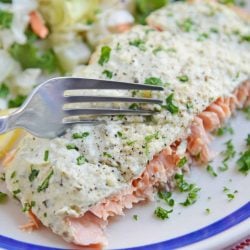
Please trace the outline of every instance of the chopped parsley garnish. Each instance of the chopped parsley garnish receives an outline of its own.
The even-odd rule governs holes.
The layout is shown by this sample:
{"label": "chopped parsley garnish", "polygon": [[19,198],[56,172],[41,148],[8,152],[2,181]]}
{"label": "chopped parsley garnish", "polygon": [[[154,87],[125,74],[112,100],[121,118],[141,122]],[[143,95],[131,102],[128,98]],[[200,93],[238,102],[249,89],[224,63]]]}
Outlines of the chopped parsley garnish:
{"label": "chopped parsley garnish", "polygon": [[108,70],[105,70],[101,73],[104,75],[108,78],[111,79],[113,77],[113,73],[112,72]]}
{"label": "chopped parsley garnish", "polygon": [[17,197],[15,196],[21,192],[21,190],[19,189],[15,190],[13,192],[14,197]]}
{"label": "chopped parsley garnish", "polygon": [[237,161],[238,171],[239,171],[245,175],[249,175],[248,174],[250,170],[250,149],[246,150],[248,151],[245,151]]}
{"label": "chopped parsley garnish", "polygon": [[51,178],[54,173],[54,172],[52,169],[46,178],[45,178],[41,185],[39,185],[37,191],[39,192],[44,191],[48,188],[49,184],[49,182]]}
{"label": "chopped parsley garnish", "polygon": [[172,114],[177,114],[179,112],[179,108],[174,104],[173,103],[174,94],[173,93],[169,95],[166,99],[166,105],[162,105],[162,107],[169,111]]}
{"label": "chopped parsley garnish", "polygon": [[241,41],[250,42],[250,34],[248,35],[242,35],[241,37]]}
{"label": "chopped parsley garnish", "polygon": [[164,220],[169,218],[169,214],[173,212],[173,210],[167,210],[161,207],[157,207],[154,212],[155,216],[163,220]]}
{"label": "chopped parsley garnish", "polygon": [[153,54],[155,54],[155,55],[159,52],[164,50],[165,49],[161,46],[159,46],[153,50]]}
{"label": "chopped parsley garnish", "polygon": [[149,150],[149,144],[154,140],[159,139],[159,132],[157,131],[156,133],[149,135],[145,136],[144,141],[145,139],[145,147],[146,153],[148,156]]}
{"label": "chopped parsley garnish", "polygon": [[0,28],[7,28],[7,29],[11,27],[12,22],[13,18],[13,14],[7,11],[0,10]]}
{"label": "chopped parsley garnish", "polygon": [[190,190],[187,197],[185,201],[181,203],[180,204],[184,206],[188,206],[193,204],[197,201],[198,195],[199,190],[200,192],[200,188],[193,184],[190,184],[189,190],[190,188]]}
{"label": "chopped parsley garnish", "polygon": [[183,156],[185,157],[183,157],[177,162],[177,166],[181,168],[182,167],[188,162],[187,157]]}
{"label": "chopped parsley garnish", "polygon": [[227,5],[235,5],[235,0],[219,0],[219,3]]}
{"label": "chopped parsley garnish", "polygon": [[138,215],[133,215],[133,218],[136,222],[138,219]]}
{"label": "chopped parsley garnish", "polygon": [[139,105],[136,103],[132,103],[129,107],[129,109],[131,109],[135,110],[139,108]]}
{"label": "chopped parsley garnish", "polygon": [[225,193],[229,191],[229,188],[228,188],[224,186],[223,188],[223,192],[225,192]]}
{"label": "chopped parsley garnish", "polygon": [[24,205],[22,209],[22,212],[27,212],[31,210],[32,208],[33,207],[34,207],[36,203],[34,202],[36,201],[31,201],[30,203],[26,202],[28,203],[24,203]]}
{"label": "chopped parsley garnish", "polygon": [[228,194],[227,195],[229,201],[230,201],[234,199],[235,197],[235,195],[230,193]]}
{"label": "chopped parsley garnish", "polygon": [[223,172],[227,171],[229,167],[228,166],[227,161],[223,161],[222,165],[223,163],[223,166],[219,166],[218,170],[219,169],[222,173]]}
{"label": "chopped parsley garnish", "polygon": [[12,0],[0,0],[1,3],[12,3]]}
{"label": "chopped parsley garnish", "polygon": [[13,171],[10,177],[12,179],[16,177],[16,171]]}
{"label": "chopped parsley garnish", "polygon": [[211,212],[212,211],[208,208],[205,209],[205,210],[207,214],[210,214]]}
{"label": "chopped parsley garnish", "polygon": [[250,134],[248,134],[246,140],[246,145],[249,146],[250,146]]}
{"label": "chopped parsley garnish", "polygon": [[8,195],[7,197],[7,194],[0,191],[0,203],[4,203],[7,199]]}
{"label": "chopped parsley garnish", "polygon": [[68,150],[77,150],[78,151],[79,150],[77,146],[75,144],[71,143],[72,144],[67,144],[66,147]]}
{"label": "chopped parsley garnish", "polygon": [[9,51],[12,57],[18,61],[21,65],[23,69],[32,68],[39,68],[49,73],[51,73],[55,72],[58,68],[58,62],[56,57],[55,54],[52,49],[50,49],[46,51],[41,54],[39,51],[39,49],[35,47],[33,43],[29,42],[27,43],[22,45],[17,43],[13,44]]}
{"label": "chopped parsley garnish", "polygon": [[186,104],[186,108],[189,110],[193,108],[194,107],[191,101],[188,101]]}
{"label": "chopped parsley garnish", "polygon": [[224,162],[228,160],[233,158],[235,156],[236,152],[234,148],[234,145],[232,144],[232,140],[230,140],[225,143],[226,147],[226,150],[222,152],[223,157],[224,155],[224,160],[223,160]]}
{"label": "chopped parsley garnish", "polygon": [[144,83],[150,85],[162,86],[163,84],[162,80],[160,78],[154,77],[148,77],[150,78],[146,78]]}
{"label": "chopped parsley garnish", "polygon": [[173,193],[169,192],[159,191],[158,193],[158,197],[166,202],[169,206],[173,207],[175,203],[175,201],[171,198],[172,194]]}
{"label": "chopped parsley garnish", "polygon": [[245,115],[246,119],[250,120],[250,106],[243,108],[242,110]]}
{"label": "chopped parsley garnish", "polygon": [[129,146],[131,146],[135,144],[136,142],[136,140],[132,141],[127,141],[126,145],[127,144]]}
{"label": "chopped parsley garnish", "polygon": [[82,133],[76,133],[72,134],[72,138],[75,139],[82,139],[87,137],[87,135],[88,137],[90,133],[88,132],[84,132]]}
{"label": "chopped parsley garnish", "polygon": [[6,177],[5,179],[5,173],[1,173],[0,176],[0,180],[5,181]]}
{"label": "chopped parsley garnish", "polygon": [[232,127],[228,126],[226,126],[224,127],[219,128],[213,133],[217,136],[222,136],[228,133],[229,134],[233,135],[234,131]]}
{"label": "chopped parsley garnish", "polygon": [[89,161],[84,157],[86,156],[80,155],[81,156],[77,157],[76,161],[77,159],[77,165],[82,165],[87,162]]}
{"label": "chopped parsley garnish", "polygon": [[197,39],[197,41],[203,41],[209,38],[209,34],[205,33],[203,33],[199,35]]}
{"label": "chopped parsley garnish", "polygon": [[194,25],[194,23],[192,19],[190,18],[186,18],[183,22],[179,23],[178,24],[179,27],[185,32],[190,32],[192,29]]}
{"label": "chopped parsley garnish", "polygon": [[3,82],[0,86],[0,98],[6,98],[9,94],[10,91],[9,90],[8,86],[4,83]]}
{"label": "chopped parsley garnish", "polygon": [[134,46],[138,48],[142,51],[145,51],[146,49],[145,45],[145,41],[141,39],[136,39],[134,40],[129,42],[129,45]]}
{"label": "chopped parsley garnish", "polygon": [[101,53],[98,63],[102,66],[109,61],[111,52],[111,48],[108,46],[103,46],[101,49]]}
{"label": "chopped parsley garnish", "polygon": [[39,170],[35,169],[34,170],[31,166],[31,173],[29,175],[29,180],[30,182],[34,181],[37,177],[39,173]]}
{"label": "chopped parsley garnish", "polygon": [[49,158],[49,150],[45,150],[44,155],[44,161],[47,162]]}
{"label": "chopped parsley garnish", "polygon": [[187,75],[181,75],[183,76],[178,76],[177,79],[182,82],[186,82],[190,80],[189,79]]}
{"label": "chopped parsley garnish", "polygon": [[20,107],[23,103],[27,97],[27,96],[22,95],[18,95],[18,96],[15,97],[17,98],[11,99],[9,100],[8,105],[9,108],[13,108]]}
{"label": "chopped parsley garnish", "polygon": [[118,137],[123,138],[123,133],[120,131],[118,131],[117,134]]}
{"label": "chopped parsley garnish", "polygon": [[176,173],[174,178],[175,178],[176,183],[177,187],[178,188],[180,192],[186,192],[190,190],[190,185],[191,185],[193,184],[189,184],[184,180],[184,176],[185,175],[181,174]]}
{"label": "chopped parsley garnish", "polygon": [[112,158],[112,155],[106,152],[103,152],[103,156],[108,158]]}
{"label": "chopped parsley garnish", "polygon": [[208,173],[214,177],[217,177],[218,175],[214,170],[212,166],[210,165],[208,165],[206,169]]}
{"label": "chopped parsley garnish", "polygon": [[210,28],[210,32],[214,33],[218,33],[220,31],[217,29],[218,28],[212,27]]}

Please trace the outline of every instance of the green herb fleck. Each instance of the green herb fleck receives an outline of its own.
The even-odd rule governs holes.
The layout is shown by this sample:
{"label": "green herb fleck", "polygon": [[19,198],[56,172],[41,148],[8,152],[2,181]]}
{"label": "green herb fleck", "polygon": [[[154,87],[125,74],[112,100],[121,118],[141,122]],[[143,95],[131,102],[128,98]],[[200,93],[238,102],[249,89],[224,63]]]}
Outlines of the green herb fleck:
{"label": "green herb fleck", "polygon": [[39,184],[37,191],[39,192],[44,191],[48,188],[49,184],[49,182],[51,178],[54,173],[54,172],[55,171],[51,170],[48,175],[44,180],[40,186]]}
{"label": "green herb fleck", "polygon": [[32,208],[33,207],[34,207],[36,203],[34,202],[36,201],[31,201],[30,203],[26,202],[28,203],[24,203],[24,205],[22,209],[22,212],[27,212],[31,210]]}
{"label": "green herb fleck", "polygon": [[233,128],[229,126],[227,126],[219,128],[213,133],[217,136],[222,136],[228,133],[229,134],[233,135],[234,133],[234,132]]}
{"label": "green herb fleck", "polygon": [[188,184],[184,179],[184,175],[182,174],[176,173],[174,178],[175,178],[176,183],[177,187],[178,188],[180,192],[185,192],[189,191],[192,187],[193,186],[190,186],[194,184]]}
{"label": "green herb fleck", "polygon": [[242,110],[245,115],[246,119],[250,120],[250,106],[243,108]]}
{"label": "green herb fleck", "polygon": [[217,29],[218,28],[212,27],[210,28],[210,32],[214,33],[218,33],[220,31]]}
{"label": "green herb fleck", "polygon": [[188,82],[189,80],[188,76],[186,75],[181,75],[183,76],[178,76],[177,79],[182,82]]}
{"label": "green herb fleck", "polygon": [[163,220],[164,220],[169,218],[169,214],[173,212],[173,210],[167,210],[161,207],[157,207],[154,212],[155,216]]}
{"label": "green herb fleck", "polygon": [[232,144],[232,140],[230,140],[225,143],[226,147],[226,150],[222,152],[223,157],[224,155],[224,160],[223,160],[224,162],[230,159],[234,158],[234,157],[236,153],[235,148],[234,150],[234,145]]}
{"label": "green herb fleck", "polygon": [[44,155],[44,161],[47,162],[49,158],[49,150],[45,150]]}
{"label": "green herb fleck", "polygon": [[20,107],[23,103],[27,97],[28,96],[21,95],[16,96],[14,99],[10,99],[8,103],[8,107],[11,108],[13,108]]}
{"label": "green herb fleck", "polygon": [[133,218],[136,222],[138,219],[138,215],[133,215]]}
{"label": "green herb fleck", "polygon": [[235,195],[230,193],[228,195],[227,193],[228,201],[229,201],[233,200],[235,197]]}
{"label": "green herb fleck", "polygon": [[246,139],[245,142],[246,140],[246,145],[249,146],[250,146],[250,134],[248,134]]}
{"label": "green herb fleck", "polygon": [[7,194],[0,191],[0,203],[4,203],[7,199],[8,195],[7,197]]}
{"label": "green herb fleck", "polygon": [[1,173],[0,176],[0,180],[5,181],[6,177],[5,179],[5,173]]}
{"label": "green herb fleck", "polygon": [[129,109],[131,109],[135,110],[139,108],[139,105],[136,103],[132,103],[129,107]]}
{"label": "green herb fleck", "polygon": [[11,26],[13,18],[13,14],[7,11],[0,10],[0,28],[5,28],[9,29]]}
{"label": "green herb fleck", "polygon": [[197,39],[197,41],[203,41],[209,38],[209,34],[205,33],[203,33],[199,35]]}
{"label": "green herb fleck", "polygon": [[158,193],[158,197],[166,202],[169,206],[173,207],[175,203],[175,201],[171,198],[172,194],[171,192],[167,192],[159,191]]}
{"label": "green herb fleck", "polygon": [[79,150],[77,146],[75,144],[71,143],[72,144],[67,144],[66,147],[68,150],[77,150],[78,151]]}
{"label": "green herb fleck", "polygon": [[106,152],[103,152],[103,156],[108,158],[112,158],[112,155]]}
{"label": "green herb fleck", "polygon": [[206,213],[206,214],[210,214],[211,212],[212,211],[208,208],[205,209]]}
{"label": "green herb fleck", "polygon": [[162,86],[163,84],[162,80],[160,78],[154,77],[150,77],[144,80],[146,81],[143,83],[150,85]]}
{"label": "green herb fleck", "polygon": [[10,91],[9,90],[8,86],[4,83],[3,82],[0,86],[0,98],[6,98],[9,94]]}
{"label": "green herb fleck", "polygon": [[193,29],[194,23],[192,19],[191,18],[188,18],[184,19],[184,21],[180,23],[178,23],[178,26],[185,32],[189,32]]}
{"label": "green herb fleck", "polygon": [[16,177],[16,171],[13,171],[10,177],[12,179]]}
{"label": "green herb fleck", "polygon": [[146,51],[145,42],[144,40],[140,39],[136,39],[134,40],[129,42],[129,45],[134,46],[138,48],[142,51]]}
{"label": "green herb fleck", "polygon": [[245,151],[237,161],[238,171],[244,174],[244,175],[248,175],[248,174],[250,170],[250,149],[246,150],[248,151]]}
{"label": "green herb fleck", "polygon": [[30,182],[34,181],[37,177],[39,173],[39,170],[35,169],[34,170],[31,166],[31,172],[29,176],[29,180]]}
{"label": "green herb fleck", "polygon": [[134,145],[136,142],[136,140],[132,141],[127,141],[127,145],[130,146]]}
{"label": "green herb fleck", "polygon": [[182,167],[188,162],[187,158],[185,156],[183,157],[177,162],[177,166],[181,168]]}
{"label": "green herb fleck", "polygon": [[180,204],[184,206],[188,206],[193,204],[197,201],[198,195],[199,190],[200,192],[200,188],[195,185],[190,184],[193,186],[188,188],[190,188],[190,190],[187,197],[185,201],[181,203]]}
{"label": "green herb fleck", "polygon": [[21,190],[19,189],[15,190],[13,192],[14,197],[17,197],[15,196],[21,192]]}
{"label": "green herb fleck", "polygon": [[105,75],[106,75],[107,78],[111,79],[113,77],[113,73],[112,72],[108,70],[105,70],[101,73]]}
{"label": "green herb fleck", "polygon": [[72,136],[73,139],[82,139],[88,137],[90,133],[88,132],[85,132],[81,133],[74,133]]}
{"label": "green herb fleck", "polygon": [[177,114],[179,112],[179,108],[174,104],[173,103],[174,94],[173,93],[169,95],[166,99],[166,105],[162,105],[162,107],[169,111],[172,114]]}
{"label": "green herb fleck", "polygon": [[250,42],[250,34],[248,35],[242,35],[241,37],[241,41]]}
{"label": "green herb fleck", "polygon": [[86,156],[80,155],[81,156],[77,157],[76,161],[77,159],[77,165],[79,165],[79,166],[84,164],[85,163],[89,161],[84,157]]}
{"label": "green herb fleck", "polygon": [[108,46],[103,46],[101,49],[101,53],[98,63],[102,66],[109,61],[111,52],[111,48]]}
{"label": "green herb fleck", "polygon": [[228,161],[223,161],[222,165],[223,163],[223,166],[219,166],[218,170],[219,169],[221,172],[224,172],[228,170],[229,168],[227,162]]}
{"label": "green herb fleck", "polygon": [[212,166],[211,165],[207,165],[207,168],[206,169],[208,173],[214,177],[217,177],[218,175],[214,170]]}

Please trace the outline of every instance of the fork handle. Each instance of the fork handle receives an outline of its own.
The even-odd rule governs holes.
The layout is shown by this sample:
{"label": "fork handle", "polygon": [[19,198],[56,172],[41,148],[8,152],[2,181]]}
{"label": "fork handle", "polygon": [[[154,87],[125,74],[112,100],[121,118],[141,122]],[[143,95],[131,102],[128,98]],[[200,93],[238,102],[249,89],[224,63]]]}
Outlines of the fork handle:
{"label": "fork handle", "polygon": [[7,132],[9,130],[8,127],[9,127],[8,124],[8,116],[2,116],[4,117],[0,117],[0,134]]}

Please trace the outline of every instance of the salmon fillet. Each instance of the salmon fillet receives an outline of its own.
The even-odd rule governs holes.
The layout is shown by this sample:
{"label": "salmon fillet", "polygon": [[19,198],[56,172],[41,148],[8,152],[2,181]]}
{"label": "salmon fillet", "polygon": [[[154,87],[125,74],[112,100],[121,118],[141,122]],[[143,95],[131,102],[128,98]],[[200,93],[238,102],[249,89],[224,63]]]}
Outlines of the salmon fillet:
{"label": "salmon fillet", "polygon": [[[249,25],[231,10],[218,4],[194,4],[185,13],[186,3],[178,3],[162,9],[158,19],[148,18],[149,26],[138,26],[125,33],[107,38],[97,49],[91,59],[90,65],[83,70],[82,77],[108,79],[111,75],[112,80],[159,85],[165,86],[163,93],[141,92],[129,92],[113,91],[113,95],[124,96],[150,97],[161,98],[165,105],[152,107],[160,111],[152,117],[122,117],[118,116],[101,118],[107,123],[92,128],[84,125],[76,126],[67,132],[65,136],[51,140],[47,140],[26,136],[19,145],[14,158],[6,169],[6,178],[8,189],[12,192],[20,190],[16,195],[22,204],[36,204],[29,209],[44,225],[49,227],[66,240],[79,245],[102,247],[107,244],[104,231],[110,217],[124,214],[125,210],[132,208],[134,204],[147,200],[152,200],[156,190],[161,189],[172,190],[175,184],[173,176],[183,170],[177,166],[181,158],[185,156],[190,164],[194,160],[202,164],[211,159],[209,144],[212,138],[210,133],[221,126],[238,109],[250,104],[250,83],[248,79],[250,74],[250,51],[249,43],[234,33],[230,28],[223,30],[225,22],[232,24],[232,29],[237,27],[243,38],[249,30]],[[221,22],[217,25],[218,33],[206,26],[208,8],[214,12],[212,21],[216,21],[219,15]],[[195,12],[201,20],[201,25],[197,26],[187,15],[193,16]],[[183,7],[181,14],[173,17],[172,9]],[[127,103],[113,104],[119,108],[127,107]],[[146,105],[138,105],[143,108],[153,108]],[[169,20],[165,20],[167,10]],[[103,95],[112,93],[103,91]],[[14,171],[16,177],[11,179]],[[211,33],[205,35],[208,29]]]}

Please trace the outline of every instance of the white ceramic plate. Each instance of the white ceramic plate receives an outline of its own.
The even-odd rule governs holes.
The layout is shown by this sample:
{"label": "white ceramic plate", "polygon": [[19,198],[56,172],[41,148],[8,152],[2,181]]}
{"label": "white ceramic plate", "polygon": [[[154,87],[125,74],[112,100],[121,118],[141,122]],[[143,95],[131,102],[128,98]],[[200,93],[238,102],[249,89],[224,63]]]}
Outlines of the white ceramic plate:
{"label": "white ceramic plate", "polygon": [[[234,130],[234,135],[230,135],[215,139],[211,146],[217,157],[211,164],[218,173],[218,177],[213,177],[203,168],[193,166],[187,180],[196,183],[201,189],[198,200],[195,204],[188,207],[183,207],[178,203],[185,200],[185,194],[174,193],[175,204],[173,212],[168,220],[162,221],[154,217],[153,212],[155,207],[159,205],[169,209],[166,204],[158,201],[136,206],[133,209],[126,211],[126,216],[117,218],[111,222],[108,228],[109,249],[125,249],[129,248],[138,249],[172,249],[180,247],[191,249],[220,249],[227,246],[248,235],[250,231],[250,193],[249,189],[250,175],[245,176],[237,171],[236,165],[236,161],[239,157],[239,153],[246,148],[245,143],[245,139],[250,132],[250,124],[240,112],[230,122]],[[68,244],[45,228],[31,233],[23,232],[17,226],[24,224],[27,219],[21,211],[21,207],[17,201],[8,199],[10,200],[0,207],[0,248],[11,250],[28,249],[70,249],[75,248]],[[225,172],[219,172],[217,168],[220,164],[222,159],[218,153],[226,149],[224,143],[232,138],[237,154],[230,164],[229,170]],[[228,201],[228,197],[222,189],[226,186],[232,194],[237,189],[235,197],[232,201]],[[137,222],[133,218],[135,214],[139,216]],[[207,208],[211,210],[210,214],[205,213]],[[3,191],[3,182],[0,187]]]}

